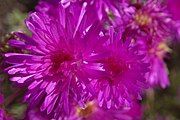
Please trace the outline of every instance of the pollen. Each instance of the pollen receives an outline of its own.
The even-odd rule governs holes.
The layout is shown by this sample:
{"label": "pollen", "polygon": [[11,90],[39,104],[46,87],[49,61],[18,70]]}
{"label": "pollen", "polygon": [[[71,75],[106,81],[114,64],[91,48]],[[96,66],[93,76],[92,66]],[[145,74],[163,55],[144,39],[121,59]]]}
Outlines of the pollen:
{"label": "pollen", "polygon": [[162,42],[158,44],[156,48],[151,49],[148,51],[152,54],[155,54],[157,56],[161,59],[163,59],[166,53],[170,53],[172,50],[168,47],[167,43],[163,42]]}
{"label": "pollen", "polygon": [[159,51],[171,52],[172,51],[165,42],[161,42],[158,46],[159,47],[157,47]]}
{"label": "pollen", "polygon": [[139,12],[135,15],[135,20],[137,24],[141,26],[145,26],[149,25],[152,21],[152,19],[147,13]]}
{"label": "pollen", "polygon": [[163,42],[159,43],[159,45],[157,46],[157,50],[156,54],[159,58],[163,59],[166,53],[170,53],[172,51],[165,42]]}
{"label": "pollen", "polygon": [[88,102],[86,107],[83,109],[84,108],[80,108],[78,107],[76,111],[77,111],[78,116],[85,118],[89,116],[90,115],[95,112],[96,108],[96,106],[94,102]]}

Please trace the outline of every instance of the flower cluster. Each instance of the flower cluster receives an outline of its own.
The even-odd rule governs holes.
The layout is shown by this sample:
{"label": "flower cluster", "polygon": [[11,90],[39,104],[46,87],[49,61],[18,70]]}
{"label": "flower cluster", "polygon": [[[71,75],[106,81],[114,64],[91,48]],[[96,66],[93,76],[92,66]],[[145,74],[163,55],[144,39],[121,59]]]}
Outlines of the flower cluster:
{"label": "flower cluster", "polygon": [[9,39],[9,45],[21,50],[23,52],[5,53],[5,61],[10,65],[4,70],[11,76],[10,80],[15,82],[21,86],[24,86],[27,90],[24,100],[28,103],[29,107],[27,114],[27,119],[48,120],[99,120],[104,117],[107,120],[138,120],[142,114],[142,109],[137,101],[142,99],[142,95],[144,90],[150,87],[154,87],[160,85],[163,89],[169,85],[168,72],[164,59],[171,50],[168,45],[173,37],[172,31],[177,31],[178,20],[173,18],[165,3],[158,0],[136,0],[132,2],[128,0],[49,0],[39,2],[34,12],[31,12],[25,21],[26,26],[30,31],[32,35],[28,36],[21,32],[14,32],[14,39]]}

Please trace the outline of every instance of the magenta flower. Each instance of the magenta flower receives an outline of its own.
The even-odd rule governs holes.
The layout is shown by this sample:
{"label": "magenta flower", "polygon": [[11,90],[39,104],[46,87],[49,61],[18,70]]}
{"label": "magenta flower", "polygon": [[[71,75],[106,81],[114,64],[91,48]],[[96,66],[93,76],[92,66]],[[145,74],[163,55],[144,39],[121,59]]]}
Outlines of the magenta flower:
{"label": "magenta flower", "polygon": [[4,110],[0,108],[0,120],[13,120],[13,118],[9,117],[5,112]]}
{"label": "magenta flower", "polygon": [[[128,17],[130,18],[129,25],[125,26],[125,30],[123,34],[123,39],[127,39],[130,35],[134,40],[135,44],[139,44],[138,49],[139,53],[143,53],[147,55],[146,57],[146,61],[151,63],[150,72],[147,78],[149,82],[152,86],[156,86],[159,85],[163,88],[167,87],[169,84],[168,74],[168,70],[164,61],[164,59],[166,56],[167,52],[169,52],[167,45],[163,48],[161,48],[157,47],[165,44],[161,44],[167,42],[167,40],[173,36],[172,32],[174,31],[174,26],[177,26],[176,28],[178,28],[178,24],[175,24],[170,13],[167,8],[166,4],[161,1],[153,0],[148,0],[144,2],[141,0],[137,0],[133,5],[132,3],[132,7],[134,7],[134,14],[132,10],[132,17]],[[160,77],[159,74],[163,74]],[[142,49],[140,48],[145,47]]]}
{"label": "magenta flower", "polygon": [[[93,101],[86,103],[84,108],[83,108],[79,106],[73,106],[73,108],[69,116],[64,117],[60,117],[60,119],[65,120],[100,120],[103,118],[106,120],[139,120],[143,117],[142,116],[143,111],[139,103],[133,103],[133,105],[130,109],[130,107],[126,107],[118,109],[105,109],[98,106],[97,102]],[[34,109],[28,110],[25,119],[28,120],[50,120],[49,117],[42,112],[41,113],[37,107],[36,109]]]}
{"label": "magenta flower", "polygon": [[12,76],[11,81],[15,81],[20,84],[27,85],[28,87],[28,91],[25,97],[25,99],[31,107],[40,105],[41,111],[47,111],[47,114],[53,114],[55,119],[59,119],[59,116],[68,115],[70,108],[72,102],[83,106],[84,102],[88,99],[93,95],[92,87],[90,85],[89,80],[94,79],[103,72],[98,70],[100,65],[96,63],[90,62],[91,57],[98,56],[98,51],[101,52],[101,44],[106,40],[104,36],[100,33],[101,26],[96,17],[91,11],[89,12],[86,8],[87,3],[80,5],[75,3],[68,7],[64,7],[59,3],[49,3],[49,7],[47,3],[41,3],[42,7],[37,7],[37,11],[30,14],[26,22],[27,27],[32,33],[32,37],[29,37],[22,33],[15,33],[17,40],[10,40],[10,45],[14,46],[26,51],[26,53],[9,53],[5,54],[6,62],[13,65],[5,70]]}
{"label": "magenta flower", "polygon": [[143,89],[147,88],[147,84],[146,82],[145,75],[149,70],[148,68],[149,64],[144,62],[143,57],[144,59],[144,55],[142,55],[138,54],[138,49],[132,46],[131,45],[130,40],[127,40],[124,44],[121,38],[121,33],[115,33],[113,29],[111,29],[110,32],[110,38],[106,43],[104,46],[108,55],[103,58],[103,57],[99,58],[98,62],[102,63],[102,69],[105,73],[104,74],[101,78],[97,79],[93,79],[91,83],[93,84],[95,90],[96,90],[98,101],[99,106],[107,108],[118,108],[125,105],[126,106],[131,106],[134,99],[141,99],[141,94]]}
{"label": "magenta flower", "polygon": [[85,108],[83,109],[79,107],[76,106],[71,114],[67,119],[70,120],[101,120],[103,118],[105,120],[140,120],[142,116],[142,110],[141,106],[137,103],[134,103],[132,107],[131,108],[127,107],[122,108],[118,109],[106,109],[99,107],[97,103],[93,101],[87,103]]}
{"label": "magenta flower", "polygon": [[167,0],[167,2],[168,8],[171,13],[172,14],[174,19],[176,20],[180,20],[180,15],[178,11],[180,10],[180,1],[178,0],[172,0],[174,1],[170,0]]}
{"label": "magenta flower", "polygon": [[[87,2],[88,5],[87,6],[88,6],[88,8],[92,10],[93,7],[95,11],[94,11],[94,14],[96,14],[98,18],[101,20],[103,19],[106,18],[107,21],[107,17],[110,17],[110,19],[112,23],[115,23],[114,20],[116,19],[116,20],[118,20],[118,22],[116,21],[116,23],[120,24],[120,23],[117,23],[123,20],[119,20],[122,19],[123,14],[125,16],[125,14],[127,15],[127,14],[129,14],[128,6],[130,5],[128,3],[129,3],[129,0],[59,0],[62,4],[66,6],[70,5],[71,3],[77,2],[78,3],[82,4],[82,3]],[[116,17],[121,19],[116,19]],[[121,23],[121,25],[123,24]],[[130,8],[131,8],[131,7]],[[93,12],[93,11],[92,11]]]}
{"label": "magenta flower", "polygon": [[131,19],[133,19],[133,14],[135,13],[135,9],[132,5],[131,7],[131,4],[129,0],[117,0],[109,2],[111,3],[111,8],[110,6],[108,10],[106,10],[108,17],[105,19],[108,19],[113,26],[113,27],[117,28],[115,27],[127,27]]}
{"label": "magenta flower", "polygon": [[149,80],[150,85],[155,86],[159,85],[163,88],[165,88],[169,86],[170,82],[169,83],[169,78],[168,74],[169,74],[167,66],[166,68],[166,63],[164,61],[165,56],[166,58],[167,53],[171,51],[169,47],[165,44],[167,43],[162,42],[154,45],[152,46],[154,47],[149,48],[149,58],[148,58],[151,64],[151,70],[148,77],[148,82]]}
{"label": "magenta flower", "polygon": [[[18,52],[4,54],[5,60],[9,67],[4,70],[11,76],[10,80],[27,89],[24,99],[29,105],[26,118],[24,119],[35,120],[99,120],[103,118],[106,120],[140,120],[142,116],[142,109],[140,105],[135,102],[140,99],[144,89],[148,88],[149,85],[153,87],[159,85],[164,89],[169,85],[168,72],[164,59],[170,50],[167,45],[167,39],[171,37],[172,30],[178,26],[173,19],[165,3],[157,0],[136,0],[130,4],[130,0],[41,0],[36,7],[34,12],[31,12],[25,22],[28,28],[31,33],[31,37],[19,32],[14,32],[14,39],[9,40],[9,44],[13,47],[18,48]],[[0,108],[0,115],[4,117],[5,111]],[[0,94],[0,104],[4,101]],[[171,3],[168,4],[171,8]]]}
{"label": "magenta flower", "polygon": [[111,5],[110,2],[110,0],[62,0],[62,1],[60,0],[58,1],[61,1],[62,4],[66,6],[70,5],[70,4],[75,2],[80,4],[84,4],[82,3],[87,2],[88,9],[94,10],[92,9],[93,7],[95,11],[90,11],[93,12],[94,12],[95,16],[96,14],[99,19],[100,19],[104,18],[102,17],[107,13],[105,12],[107,8],[108,10]]}
{"label": "magenta flower", "polygon": [[150,85],[155,86],[159,85],[163,88],[165,88],[169,86],[170,82],[169,83],[169,78],[168,74],[169,74],[168,70],[166,66],[166,63],[162,60],[156,57],[155,58],[151,58],[152,60],[151,59],[152,64],[151,62],[152,66],[151,71],[148,79],[150,84]]}
{"label": "magenta flower", "polygon": [[178,0],[172,0],[174,1],[170,0],[167,0],[168,9],[172,15],[172,16],[174,20],[174,21],[173,25],[175,30],[174,30],[176,33],[177,38],[180,39],[180,13],[179,15],[180,7],[180,1]]}
{"label": "magenta flower", "polygon": [[142,1],[144,0],[136,0],[135,4],[133,4],[135,11],[133,15],[133,18],[130,23],[131,29],[133,29],[136,35],[143,35],[145,34],[151,36],[152,38],[154,37],[158,37],[162,39],[167,39],[170,35],[172,27],[172,19],[170,14],[167,9],[165,4],[161,1],[157,0],[148,0],[145,2]]}
{"label": "magenta flower", "polygon": [[40,111],[37,107],[36,109],[32,109],[28,110],[26,115],[25,120],[50,120],[48,116],[45,114],[41,112]]}
{"label": "magenta flower", "polygon": [[145,60],[150,63],[150,71],[147,76],[147,79],[149,83],[152,87],[160,86],[160,87],[164,88],[168,87],[170,83],[169,80],[168,73],[169,75],[164,59],[167,58],[167,54],[171,52],[171,50],[168,46],[166,42],[167,41],[161,41],[157,39],[157,41],[152,42],[152,39],[150,38],[148,38],[140,37],[136,44],[138,45],[139,51],[144,53],[146,56]]}

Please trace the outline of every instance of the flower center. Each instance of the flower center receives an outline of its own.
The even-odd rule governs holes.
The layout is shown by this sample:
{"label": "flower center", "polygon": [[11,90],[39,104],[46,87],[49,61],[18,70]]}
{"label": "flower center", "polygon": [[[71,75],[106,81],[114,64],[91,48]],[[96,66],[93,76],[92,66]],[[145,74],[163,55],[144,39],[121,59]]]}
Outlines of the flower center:
{"label": "flower center", "polygon": [[95,103],[94,102],[91,102],[87,103],[87,104],[86,108],[83,109],[78,107],[77,110],[78,117],[79,116],[84,118],[87,117],[93,113],[96,109]]}
{"label": "flower center", "polygon": [[65,63],[73,60],[73,58],[70,54],[63,52],[54,52],[56,53],[51,55],[52,69],[54,72],[58,71],[58,70],[61,66],[62,64],[66,64]]}
{"label": "flower center", "polygon": [[149,50],[150,54],[154,54],[158,56],[159,58],[163,59],[166,53],[172,52],[171,51],[171,50],[166,43],[162,42],[160,44],[159,42],[159,46],[158,44],[156,48],[153,48]]}
{"label": "flower center", "polygon": [[139,12],[135,15],[135,20],[137,24],[141,26],[145,26],[149,25],[152,21],[152,19],[147,13]]}
{"label": "flower center", "polygon": [[105,65],[105,69],[110,72],[111,76],[114,77],[115,77],[120,74],[127,70],[127,68],[128,68],[126,63],[122,60],[114,58],[115,57],[111,57],[107,59],[106,58]]}

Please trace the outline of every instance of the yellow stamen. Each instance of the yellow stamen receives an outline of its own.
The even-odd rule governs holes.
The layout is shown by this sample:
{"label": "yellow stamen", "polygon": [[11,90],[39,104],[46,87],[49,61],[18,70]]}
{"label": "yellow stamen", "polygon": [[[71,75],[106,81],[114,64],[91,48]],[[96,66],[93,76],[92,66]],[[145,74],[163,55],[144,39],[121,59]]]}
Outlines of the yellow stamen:
{"label": "yellow stamen", "polygon": [[143,26],[148,25],[152,22],[152,18],[147,14],[146,13],[138,12],[135,16],[135,20],[138,25]]}
{"label": "yellow stamen", "polygon": [[78,116],[82,117],[86,117],[90,115],[96,110],[96,106],[94,102],[88,102],[86,108],[83,109],[78,107],[77,110],[77,112]]}
{"label": "yellow stamen", "polygon": [[165,42],[161,42],[158,46],[157,49],[161,51],[170,52],[172,51]]}
{"label": "yellow stamen", "polygon": [[158,44],[156,48],[153,48],[149,50],[149,53],[157,55],[160,59],[163,59],[166,53],[170,53],[172,51],[165,42],[162,42]]}

